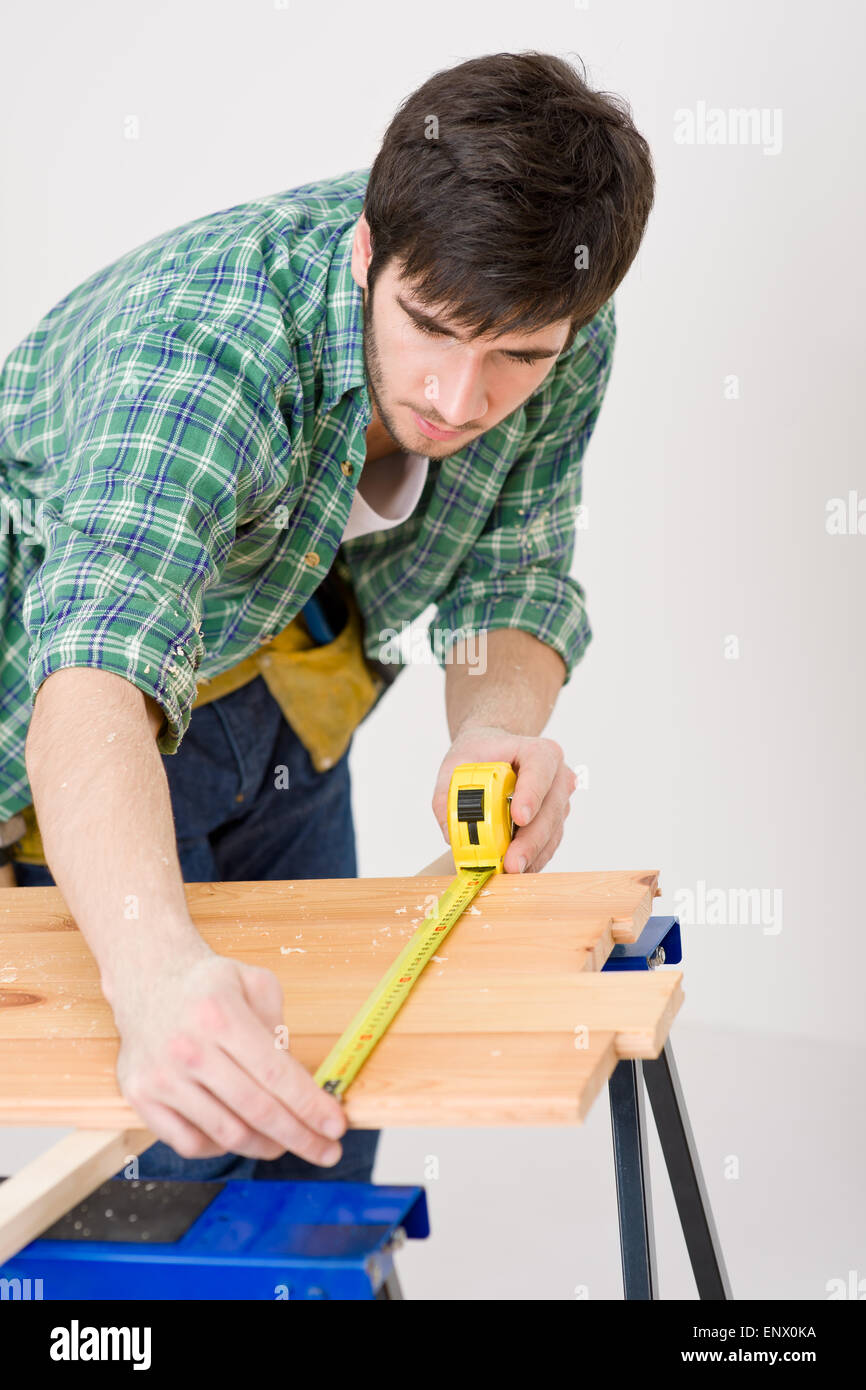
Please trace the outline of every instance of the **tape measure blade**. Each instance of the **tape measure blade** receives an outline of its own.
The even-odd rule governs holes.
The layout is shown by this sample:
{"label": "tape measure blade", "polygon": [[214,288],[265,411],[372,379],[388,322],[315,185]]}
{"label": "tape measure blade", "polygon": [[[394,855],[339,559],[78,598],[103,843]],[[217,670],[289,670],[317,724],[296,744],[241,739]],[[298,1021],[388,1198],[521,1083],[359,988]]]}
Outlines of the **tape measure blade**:
{"label": "tape measure blade", "polygon": [[314,1074],[315,1081],[333,1094],[342,1094],[355,1077],[393,1021],[432,956],[487,880],[496,871],[492,868],[485,870],[461,870],[438,899],[433,913],[417,929]]}

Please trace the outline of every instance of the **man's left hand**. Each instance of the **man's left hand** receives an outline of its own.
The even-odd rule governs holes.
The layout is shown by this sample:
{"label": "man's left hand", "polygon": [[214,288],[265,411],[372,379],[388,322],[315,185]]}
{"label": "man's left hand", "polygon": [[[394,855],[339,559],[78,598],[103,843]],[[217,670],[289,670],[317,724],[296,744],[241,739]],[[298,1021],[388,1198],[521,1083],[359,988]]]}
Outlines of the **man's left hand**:
{"label": "man's left hand", "polygon": [[448,843],[447,798],[451,776],[457,765],[476,762],[507,762],[513,766],[517,778],[511,801],[511,815],[517,829],[503,862],[505,872],[538,872],[552,857],[561,841],[565,819],[570,811],[570,797],[577,784],[576,776],[565,762],[562,747],[552,739],[517,735],[500,728],[475,726],[461,731],[454,740],[440,768],[432,800],[433,811]]}

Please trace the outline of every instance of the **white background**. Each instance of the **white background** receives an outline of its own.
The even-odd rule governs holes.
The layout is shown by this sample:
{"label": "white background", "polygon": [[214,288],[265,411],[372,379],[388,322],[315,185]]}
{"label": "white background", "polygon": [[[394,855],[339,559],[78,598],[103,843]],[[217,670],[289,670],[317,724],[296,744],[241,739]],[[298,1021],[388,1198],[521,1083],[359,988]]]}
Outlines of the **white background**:
{"label": "white background", "polygon": [[[686,930],[685,1006],[672,1034],[737,1295],[823,1298],[829,1278],[865,1273],[862,1130],[857,1130],[866,1042],[863,894],[863,583],[866,535],[827,535],[827,500],[866,492],[863,413],[863,9],[854,3],[661,3],[477,2],[411,7],[388,3],[90,3],[74,7],[46,0],[5,18],[1,352],[6,353],[61,296],[104,264],[163,230],[243,200],[370,164],[398,102],[435,70],[483,53],[533,48],[584,60],[592,85],[624,95],[654,152],[658,197],[641,253],[617,296],[619,333],[611,385],[584,464],[589,527],[578,535],[574,573],[585,586],[595,638],[545,730],[587,774],[550,871],[659,868],[664,895],[656,910],[675,912],[681,888],[782,892],[782,927],[695,924]],[[407,1291],[417,1297],[569,1297],[580,1282],[596,1297],[620,1297],[605,1098],[600,1098],[584,1131],[393,1132],[382,1143],[377,1179],[421,1183],[426,1154],[441,1155],[439,1183],[429,1183],[435,1236],[403,1254]],[[405,673],[355,738],[352,760],[361,875],[405,874],[421,867],[444,848],[428,802],[447,740],[441,671],[422,661]],[[698,105],[781,109],[781,148],[675,144],[674,111]],[[660,1166],[658,1232],[666,1295],[694,1296]],[[46,1135],[0,1133],[0,1171],[11,1171]],[[723,1177],[729,1155],[740,1157],[740,1179]],[[724,659],[727,637],[739,639],[739,659]],[[739,399],[725,399],[727,376],[738,377]],[[562,1237],[573,1223],[580,1260]]]}

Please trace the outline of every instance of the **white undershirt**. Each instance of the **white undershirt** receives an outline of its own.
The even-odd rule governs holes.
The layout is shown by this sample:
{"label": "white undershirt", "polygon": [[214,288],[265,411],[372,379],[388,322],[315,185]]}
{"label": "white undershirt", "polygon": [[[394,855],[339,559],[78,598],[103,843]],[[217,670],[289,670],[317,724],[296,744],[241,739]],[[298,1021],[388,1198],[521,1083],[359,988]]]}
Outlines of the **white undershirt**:
{"label": "white undershirt", "polygon": [[342,539],[348,540],[377,531],[391,528],[408,519],[417,505],[427,477],[429,458],[412,452],[395,451],[384,457],[365,462],[354,494],[349,518]]}

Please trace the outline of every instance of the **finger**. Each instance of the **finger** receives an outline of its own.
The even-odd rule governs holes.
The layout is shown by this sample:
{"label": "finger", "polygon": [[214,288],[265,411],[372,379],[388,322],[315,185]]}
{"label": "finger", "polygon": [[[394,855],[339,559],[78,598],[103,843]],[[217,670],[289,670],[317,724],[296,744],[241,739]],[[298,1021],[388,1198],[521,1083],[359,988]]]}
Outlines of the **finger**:
{"label": "finger", "polygon": [[441,767],[434,790],[431,805],[435,816],[446,841],[450,844],[450,838],[448,826],[448,795],[452,776],[455,768],[466,760],[457,755],[449,754]]}
{"label": "finger", "polygon": [[274,1038],[241,997],[223,1010],[207,1010],[202,1021],[210,1032],[202,1041],[213,1042],[242,1068],[263,1089],[275,1097],[291,1116],[301,1121],[302,1125],[325,1139],[337,1139],[345,1132],[346,1120],[339,1102],[319,1087],[304,1067],[287,1052],[274,1046]]}
{"label": "finger", "polygon": [[[569,799],[574,782],[573,774],[564,764],[557,774],[553,784],[539,811],[528,823],[517,831],[506,853],[503,865],[506,872],[535,871],[539,866],[539,859],[552,836],[561,832],[564,821],[570,811]],[[522,859],[524,863],[522,871],[519,863]]]}
{"label": "finger", "polygon": [[546,814],[543,810],[527,827],[518,830],[507,851],[503,863],[504,872],[531,872],[536,870],[540,859],[553,835],[561,831],[561,821],[568,812],[567,806],[562,818]]}
{"label": "finger", "polygon": [[255,1015],[272,1031],[283,1027],[283,991],[277,978],[272,971],[258,967],[239,964],[240,975],[245,998]]}
{"label": "finger", "polygon": [[179,1078],[171,1090],[170,1099],[172,1108],[203,1133],[217,1146],[220,1154],[235,1153],[249,1158],[274,1159],[284,1152],[276,1142],[256,1133],[206,1088],[191,1079]]}
{"label": "finger", "polygon": [[[340,1160],[342,1150],[339,1143],[321,1140],[297,1123],[287,1145],[265,1136],[227,1106],[207,1088],[189,1081],[181,1081],[173,1098],[174,1107],[220,1146],[220,1152],[239,1154],[246,1157],[268,1160],[276,1159],[289,1148],[300,1156],[321,1166],[330,1167]],[[278,1109],[277,1103],[269,1097],[271,1108]]]}
{"label": "finger", "polygon": [[563,752],[560,746],[551,739],[535,739],[516,755],[515,767],[517,778],[512,795],[511,812],[515,824],[525,826],[538,814],[548,794],[563,766]]}
{"label": "finger", "polygon": [[[261,1086],[221,1050],[215,1049],[191,1068],[191,1075],[208,1094],[219,1102],[235,1124],[244,1128],[245,1133],[230,1136],[230,1151],[243,1153],[247,1156],[274,1158],[288,1150],[316,1164],[330,1166],[339,1159],[341,1152],[339,1144],[321,1137],[285,1109],[275,1097]],[[205,1111],[199,1108],[185,1113],[217,1141],[228,1137],[206,1122]],[[251,1145],[267,1146],[268,1152],[252,1152]],[[216,1119],[208,1106],[207,1114]]]}
{"label": "finger", "polygon": [[168,1106],[152,1100],[141,1100],[136,1102],[136,1111],[150,1130],[180,1156],[186,1158],[202,1158],[219,1156],[223,1151],[204,1133]]}
{"label": "finger", "polygon": [[538,859],[550,837],[540,836],[538,829],[533,822],[532,833],[529,828],[518,830],[503,860],[503,868],[506,873],[526,873],[534,871]]}
{"label": "finger", "polygon": [[534,860],[527,867],[526,872],[535,873],[540,872],[553,857],[562,839],[562,830],[559,829],[550,837]]}
{"label": "finger", "polygon": [[437,778],[431,802],[433,813],[444,835],[448,838],[447,811],[447,796],[451,776],[456,763],[450,756],[442,763]]}
{"label": "finger", "polygon": [[[552,831],[551,835],[538,847],[534,845],[530,848],[518,849],[517,854],[526,858],[525,868],[521,872],[528,873],[539,872],[552,858],[562,839],[562,826],[556,826]],[[510,864],[504,871],[509,872],[520,872],[518,868],[512,868]],[[519,843],[516,836],[514,844]],[[527,840],[522,843],[527,844]]]}
{"label": "finger", "polygon": [[440,825],[447,824],[447,802],[451,779],[454,770],[461,762],[466,761],[453,746],[442,762],[438,773],[431,802],[433,812]]}

